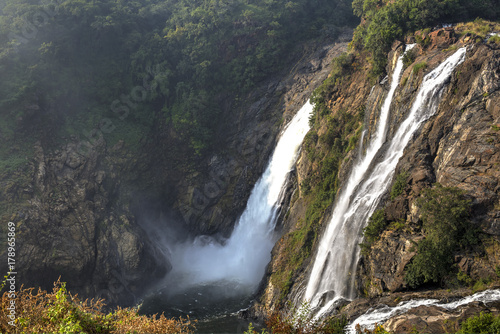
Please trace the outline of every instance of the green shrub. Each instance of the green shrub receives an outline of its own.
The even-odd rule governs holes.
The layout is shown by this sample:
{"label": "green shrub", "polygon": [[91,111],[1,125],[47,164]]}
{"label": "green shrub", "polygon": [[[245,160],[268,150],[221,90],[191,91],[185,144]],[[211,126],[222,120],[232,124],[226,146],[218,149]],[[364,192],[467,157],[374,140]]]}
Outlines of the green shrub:
{"label": "green shrub", "polygon": [[358,323],[355,328],[356,329],[356,333],[359,334],[363,333],[364,334],[388,334],[390,333],[386,330],[385,330],[383,326],[378,324],[375,324],[375,328],[373,330],[363,329],[361,327]]}
{"label": "green shrub", "polygon": [[457,333],[464,334],[468,333],[475,334],[500,334],[500,316],[494,316],[490,313],[485,313],[481,312],[479,315],[473,316],[469,318],[462,322],[460,331]]}
{"label": "green shrub", "polygon": [[468,275],[465,273],[461,271],[460,270],[457,274],[457,278],[459,282],[464,283],[462,284],[470,285],[473,283],[473,279]]}
{"label": "green shrub", "polygon": [[417,63],[413,67],[413,72],[414,74],[418,74],[421,69],[425,69],[427,67],[427,63],[425,61]]}
{"label": "green shrub", "polygon": [[411,65],[415,60],[417,55],[414,49],[412,49],[404,54],[403,57],[403,64],[405,69]]}
{"label": "green shrub", "polygon": [[500,44],[500,36],[498,35],[493,35],[495,36],[491,36],[488,40],[488,43],[491,44]]}
{"label": "green shrub", "polygon": [[491,283],[491,281],[488,277],[488,279],[481,278],[477,280],[472,287],[472,290],[474,293],[486,290],[489,283]]}
{"label": "green shrub", "polygon": [[397,197],[402,194],[406,187],[407,183],[407,179],[409,175],[407,171],[402,171],[402,172],[398,174],[395,180],[391,190],[390,195],[391,201],[395,199]]}
{"label": "green shrub", "polygon": [[407,265],[405,279],[410,287],[416,287],[426,283],[438,283],[451,271],[454,258],[454,253],[458,248],[467,246],[477,242],[476,235],[477,230],[471,226],[469,217],[471,202],[465,197],[465,193],[461,190],[456,188],[448,188],[437,184],[432,188],[424,189],[422,197],[417,202],[422,211],[423,231],[425,238],[418,243],[417,254],[409,265]]}
{"label": "green shrub", "polygon": [[426,283],[439,283],[449,272],[453,263],[453,253],[447,248],[428,239],[423,239],[418,244],[417,251],[417,255],[413,258],[411,263],[406,268],[405,280],[410,287],[414,288]]}
{"label": "green shrub", "polygon": [[384,208],[379,210],[375,211],[369,219],[368,224],[363,230],[365,240],[368,244],[372,244],[378,239],[380,235],[385,229],[388,223],[385,218]]}

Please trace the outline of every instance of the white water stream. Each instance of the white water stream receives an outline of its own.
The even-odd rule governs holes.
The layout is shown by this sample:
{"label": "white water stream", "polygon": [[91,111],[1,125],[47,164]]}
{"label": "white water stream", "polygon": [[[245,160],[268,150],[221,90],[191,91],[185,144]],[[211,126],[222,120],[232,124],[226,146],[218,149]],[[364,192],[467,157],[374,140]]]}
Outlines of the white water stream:
{"label": "white water stream", "polygon": [[461,48],[431,72],[424,77],[416,98],[407,118],[399,127],[384,153],[379,152],[385,142],[387,130],[387,123],[393,95],[399,81],[402,68],[402,58],[399,59],[393,74],[390,91],[381,110],[377,128],[371,139],[366,155],[354,166],[346,186],[338,198],[331,219],[321,240],[318,251],[303,299],[310,302],[318,318],[330,310],[336,301],[341,298],[351,299],[355,297],[354,288],[355,274],[360,252],[359,245],[362,241],[362,231],[369,218],[379,203],[380,199],[385,192],[392,179],[396,166],[405,148],[414,134],[426,120],[434,114],[437,109],[442,91],[456,66],[464,61],[466,49]]}
{"label": "white water stream", "polygon": [[453,310],[461,306],[477,301],[484,303],[486,303],[500,300],[500,290],[488,290],[465,297],[454,302],[446,303],[441,303],[436,299],[427,299],[406,301],[399,303],[396,307],[391,307],[384,305],[378,307],[374,309],[369,310],[364,314],[356,319],[346,327],[346,333],[356,334],[356,325],[360,325],[361,329],[373,330],[376,324],[381,325],[389,319],[395,316],[404,314],[409,310],[423,305],[426,306],[431,306],[435,305],[448,310]]}
{"label": "white water stream", "polygon": [[264,275],[265,268],[271,257],[270,253],[275,241],[274,230],[279,201],[289,173],[295,164],[300,146],[306,134],[309,130],[309,117],[314,108],[308,101],[297,113],[282,133],[271,159],[264,173],[255,185],[250,196],[245,210],[239,219],[231,236],[223,245],[208,237],[197,238],[195,242],[176,246],[171,249],[173,270],[169,275],[177,283],[186,288],[197,285],[204,285],[219,282],[230,282],[229,286],[234,287],[236,294],[245,294],[253,292]]}

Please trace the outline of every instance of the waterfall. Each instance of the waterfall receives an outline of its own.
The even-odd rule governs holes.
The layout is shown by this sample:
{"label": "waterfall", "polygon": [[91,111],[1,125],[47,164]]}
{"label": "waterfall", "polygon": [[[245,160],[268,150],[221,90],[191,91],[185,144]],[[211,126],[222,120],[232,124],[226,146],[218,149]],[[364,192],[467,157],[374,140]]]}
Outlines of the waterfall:
{"label": "waterfall", "polygon": [[384,305],[369,310],[364,314],[359,317],[346,327],[346,332],[352,334],[356,334],[356,325],[360,325],[361,329],[373,330],[376,324],[382,324],[387,320],[395,316],[403,314],[409,310],[421,306],[437,306],[449,310],[453,310],[461,306],[474,302],[480,302],[485,303],[498,301],[500,298],[500,290],[488,290],[465,297],[454,302],[446,303],[441,303],[436,299],[432,299],[412,300],[399,303],[396,307],[391,307]]}
{"label": "waterfall", "polygon": [[395,89],[398,84],[403,61],[400,57],[394,71],[390,91],[381,110],[377,128],[371,140],[365,156],[354,166],[346,186],[341,193],[335,206],[332,217],[320,242],[317,254],[303,299],[310,302],[312,307],[316,309],[316,315],[320,316],[329,310],[336,301],[341,298],[354,299],[354,288],[355,274],[360,252],[359,245],[362,241],[362,231],[369,218],[379,203],[380,199],[385,192],[392,179],[396,166],[403,153],[404,149],[414,134],[426,120],[434,114],[437,109],[442,91],[455,67],[464,61],[466,49],[461,48],[431,72],[425,76],[412,107],[406,120],[401,123],[393,138],[387,144],[387,150],[373,163],[375,157],[384,143],[386,134],[386,127],[390,106]]}
{"label": "waterfall", "polygon": [[283,131],[268,165],[262,176],[255,185],[248,200],[246,208],[240,217],[230,238],[222,244],[206,236],[197,238],[194,242],[176,246],[171,249],[173,270],[169,275],[175,283],[181,282],[185,288],[199,284],[209,284],[222,281],[231,282],[231,286],[237,286],[238,292],[243,294],[253,292],[264,275],[265,268],[271,257],[270,253],[275,241],[274,230],[279,201],[289,173],[295,164],[300,146],[309,128],[309,117],[313,111],[313,107],[308,101],[297,113]]}

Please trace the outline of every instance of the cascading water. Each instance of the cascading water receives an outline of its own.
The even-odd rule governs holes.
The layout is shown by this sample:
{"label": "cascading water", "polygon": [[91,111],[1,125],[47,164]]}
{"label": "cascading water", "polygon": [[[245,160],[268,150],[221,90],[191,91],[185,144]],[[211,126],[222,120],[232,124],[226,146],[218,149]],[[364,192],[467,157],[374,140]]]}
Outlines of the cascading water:
{"label": "cascading water", "polygon": [[[332,245],[335,237],[342,238],[339,234],[339,228],[342,228],[341,220],[349,208],[350,198],[356,187],[365,175],[375,156],[381,147],[385,140],[387,124],[391,102],[399,82],[403,67],[402,54],[397,61],[392,77],[390,89],[381,109],[377,127],[365,155],[353,169],[349,178],[348,183],[335,208],[332,219],[328,226],[323,239],[319,246],[318,254],[308,284],[304,299],[312,302],[313,305],[317,305],[320,300],[312,300],[315,296],[320,297],[324,293],[333,290],[337,296],[342,296],[348,294],[337,280],[333,282],[332,289],[326,288],[327,284],[332,281],[331,272],[325,276],[322,275],[324,265],[326,265],[325,261],[333,261],[340,265],[347,262],[347,258],[335,259],[331,259],[331,253],[330,245]],[[408,45],[406,51],[410,50],[415,45]],[[346,270],[343,270],[342,278],[346,276]],[[344,241],[337,246],[343,247]],[[337,257],[341,252],[334,252]],[[344,252],[343,256],[351,256]]]}
{"label": "cascading water", "polygon": [[441,303],[436,299],[432,299],[412,300],[399,303],[396,307],[391,307],[384,305],[368,311],[364,314],[356,319],[349,325],[346,328],[346,332],[352,334],[357,333],[356,329],[356,325],[359,325],[363,331],[363,329],[373,330],[376,324],[382,324],[387,320],[395,316],[403,314],[409,310],[421,306],[437,306],[449,310],[454,310],[461,306],[469,304],[473,302],[480,302],[484,303],[500,301],[500,290],[487,290],[449,303]]}
{"label": "cascading water", "polygon": [[308,101],[297,113],[283,132],[278,142],[272,157],[263,175],[255,185],[250,196],[245,210],[239,219],[231,236],[223,245],[217,242],[204,238],[198,239],[192,244],[185,244],[172,249],[173,276],[180,274],[185,285],[190,285],[220,281],[232,281],[239,285],[242,292],[247,288],[251,290],[255,288],[263,277],[266,265],[270,260],[270,252],[275,242],[273,233],[280,196],[288,175],[296,160],[299,148],[309,128],[309,118],[313,107]]}
{"label": "cascading water", "polygon": [[356,268],[359,258],[359,245],[362,241],[362,229],[377,206],[392,178],[397,164],[406,146],[414,134],[426,120],[434,114],[437,109],[442,91],[455,67],[464,61],[466,49],[461,48],[435,69],[424,77],[419,91],[407,119],[400,125],[383,156],[373,165],[373,160],[384,143],[386,131],[386,126],[392,97],[398,83],[402,65],[400,58],[394,72],[390,90],[380,114],[378,126],[365,155],[354,167],[344,190],[340,195],[333,212],[332,217],[321,240],[308,284],[303,299],[310,302],[318,317],[327,312],[339,298],[354,299],[354,284]]}
{"label": "cascading water", "polygon": [[[176,245],[170,245],[169,250],[173,269],[167,276],[160,288],[145,298],[141,307],[142,313],[149,314],[165,312],[170,316],[184,316],[188,315],[207,320],[203,326],[213,326],[215,320],[216,328],[206,327],[204,331],[217,332],[224,329],[229,332],[234,332],[237,321],[231,314],[248,305],[250,297],[264,276],[265,268],[271,257],[271,250],[275,241],[274,227],[283,190],[289,173],[297,159],[299,148],[309,128],[309,118],[314,108],[308,101],[297,113],[282,133],[269,163],[263,175],[255,185],[250,196],[245,210],[237,222],[230,238],[221,243],[213,238],[206,236],[196,238],[194,242],[188,242]],[[204,329],[199,322],[198,330]]]}

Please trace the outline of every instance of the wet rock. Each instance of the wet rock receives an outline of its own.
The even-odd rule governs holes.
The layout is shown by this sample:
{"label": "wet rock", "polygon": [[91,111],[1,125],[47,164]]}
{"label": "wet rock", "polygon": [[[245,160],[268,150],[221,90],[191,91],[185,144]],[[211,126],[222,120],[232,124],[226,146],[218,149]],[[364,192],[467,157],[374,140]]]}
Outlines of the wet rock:
{"label": "wet rock", "polygon": [[481,312],[498,314],[499,310],[497,305],[489,305],[487,306],[482,303],[474,302],[454,310],[449,310],[436,306],[420,306],[410,310],[404,314],[393,317],[381,325],[385,328],[384,329],[392,333],[413,333],[417,332],[434,333],[442,333],[455,332],[460,329],[460,323],[470,317],[478,314]]}
{"label": "wet rock", "polygon": [[19,283],[28,286],[38,286],[51,291],[54,282],[60,277],[67,285],[72,293],[78,293],[82,298],[104,297],[109,305],[132,305],[143,290],[170,269],[170,264],[155,246],[151,245],[146,235],[138,226],[126,208],[120,207],[111,208],[111,199],[118,196],[117,190],[120,182],[117,178],[109,176],[104,169],[103,160],[106,151],[104,141],[100,140],[90,149],[81,152],[77,143],[68,143],[60,150],[47,154],[40,142],[35,145],[35,158],[33,174],[33,197],[28,201],[29,205],[20,217],[15,217],[22,235],[18,240],[19,246],[17,254],[17,271],[19,275]]}

